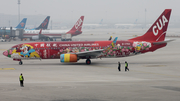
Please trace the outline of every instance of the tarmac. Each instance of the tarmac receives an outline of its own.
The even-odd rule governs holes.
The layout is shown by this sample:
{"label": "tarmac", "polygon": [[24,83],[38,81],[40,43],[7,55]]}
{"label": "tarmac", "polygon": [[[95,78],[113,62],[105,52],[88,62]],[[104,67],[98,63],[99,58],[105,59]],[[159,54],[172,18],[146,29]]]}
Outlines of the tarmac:
{"label": "tarmac", "polygon": [[[25,42],[18,41],[4,42],[0,42],[0,101],[180,101],[180,49],[179,45],[180,41],[180,38],[172,38],[176,40],[168,43],[166,47],[156,50],[156,51],[134,56],[121,58],[113,58],[91,59],[92,65],[86,65],[85,60],[81,60],[76,63],[60,63],[60,59],[38,60],[24,60],[23,65],[19,65],[19,63],[9,58],[2,55],[2,52],[10,48],[14,45],[21,43],[31,42],[29,41],[23,41]],[[89,30],[85,30],[83,34],[73,37],[73,40],[108,40],[111,35],[113,40],[117,35],[119,39],[123,39],[123,40],[131,38],[135,35],[141,35],[145,33],[145,30],[115,29],[91,29]],[[24,79],[24,87],[20,87],[19,81],[19,77],[20,73],[23,73]],[[124,68],[126,60],[128,62],[130,71],[125,72]],[[118,61],[122,62],[121,63],[121,72],[118,71]],[[173,30],[172,30],[166,34],[171,34]]]}

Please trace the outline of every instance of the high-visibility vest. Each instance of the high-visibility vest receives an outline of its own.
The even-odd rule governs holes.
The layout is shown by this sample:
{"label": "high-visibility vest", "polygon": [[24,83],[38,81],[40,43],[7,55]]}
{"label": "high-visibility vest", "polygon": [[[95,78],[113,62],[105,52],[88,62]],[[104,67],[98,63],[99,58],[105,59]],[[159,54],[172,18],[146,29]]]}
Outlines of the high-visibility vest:
{"label": "high-visibility vest", "polygon": [[127,67],[127,63],[125,63],[125,67]]}
{"label": "high-visibility vest", "polygon": [[23,80],[23,78],[21,74],[19,78],[21,80]]}

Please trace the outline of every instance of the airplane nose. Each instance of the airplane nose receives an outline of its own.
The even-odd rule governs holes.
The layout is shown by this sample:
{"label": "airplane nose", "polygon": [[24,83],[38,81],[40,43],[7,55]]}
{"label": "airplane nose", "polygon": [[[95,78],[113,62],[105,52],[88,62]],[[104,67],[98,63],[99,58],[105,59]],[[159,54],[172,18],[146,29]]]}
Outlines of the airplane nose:
{"label": "airplane nose", "polygon": [[3,55],[8,57],[12,57],[11,56],[10,50],[7,50],[3,52]]}
{"label": "airplane nose", "polygon": [[4,57],[5,56],[8,56],[8,51],[7,50],[3,52]]}

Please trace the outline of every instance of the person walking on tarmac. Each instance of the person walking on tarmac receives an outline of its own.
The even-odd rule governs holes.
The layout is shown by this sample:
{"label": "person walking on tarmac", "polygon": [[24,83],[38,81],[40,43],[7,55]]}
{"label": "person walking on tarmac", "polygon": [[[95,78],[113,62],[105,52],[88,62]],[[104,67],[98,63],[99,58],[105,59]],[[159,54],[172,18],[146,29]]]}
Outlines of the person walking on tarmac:
{"label": "person walking on tarmac", "polygon": [[121,71],[121,65],[119,61],[118,64],[118,70]]}
{"label": "person walking on tarmac", "polygon": [[127,71],[128,70],[129,72],[128,64],[125,60],[125,71]]}
{"label": "person walking on tarmac", "polygon": [[112,37],[113,36],[110,36],[109,41],[111,41]]}
{"label": "person walking on tarmac", "polygon": [[25,87],[24,86],[23,82],[24,80],[22,73],[21,73],[19,77],[20,85],[21,87]]}

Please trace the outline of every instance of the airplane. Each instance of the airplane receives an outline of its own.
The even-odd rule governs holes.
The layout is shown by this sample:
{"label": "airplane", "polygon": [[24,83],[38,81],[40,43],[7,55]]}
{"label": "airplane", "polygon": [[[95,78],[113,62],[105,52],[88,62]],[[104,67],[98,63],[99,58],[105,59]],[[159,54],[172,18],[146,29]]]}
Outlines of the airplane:
{"label": "airplane", "polygon": [[[38,32],[40,33],[36,36],[32,36],[35,37],[32,39],[40,40],[44,41],[43,40],[44,38],[45,41],[52,40],[52,38],[48,36],[42,35],[42,29]],[[36,40],[34,40],[34,41],[35,41]]]}
{"label": "airplane", "polygon": [[142,24],[137,24],[137,20],[139,19],[136,19],[134,23],[121,24],[116,24],[114,25],[116,29],[117,28],[124,28],[122,29],[127,28],[125,29],[137,27],[142,27]]}
{"label": "airplane", "polygon": [[[26,24],[27,18],[23,18],[23,20],[15,27],[11,29],[13,30],[20,29],[24,29]],[[8,28],[4,27],[6,28],[1,28],[0,31],[5,30],[6,30],[7,33],[10,33],[10,28]]]}
{"label": "airplane", "polygon": [[117,40],[117,36],[113,41],[82,41],[52,42],[41,42],[25,43],[16,45],[11,48],[10,49],[3,52],[3,55],[13,59],[13,60],[18,61],[19,61],[19,65],[23,64],[22,60],[39,59],[59,59],[63,64],[63,62],[67,63],[76,62],[81,59],[86,59],[86,64],[91,64],[91,59],[102,58],[118,58],[122,57],[133,56],[149,52],[153,52],[158,49],[166,46],[168,42],[172,41],[174,40],[165,40],[166,33],[170,18],[171,10],[172,9],[165,9],[164,11],[149,29],[144,35],[133,38],[126,40]]}
{"label": "airplane", "polygon": [[[84,16],[81,16],[75,24],[71,30],[42,30],[42,35],[46,36],[52,39],[55,38],[61,38],[61,35],[64,34],[72,34],[70,35],[74,36],[78,35],[82,33],[82,31],[81,31],[84,18]],[[23,33],[23,38],[30,38],[30,40],[37,40],[37,39],[36,35],[37,37],[39,33],[39,30],[25,30],[24,35]]]}
{"label": "airplane", "polygon": [[84,23],[83,28],[93,28],[94,29],[98,27],[103,27],[107,26],[107,24],[103,24],[103,19],[100,19],[102,20],[98,23],[100,24],[85,24]]}
{"label": "airplane", "polygon": [[[6,39],[3,40],[8,39],[12,36],[10,35],[11,33],[11,28],[1,27],[0,30],[0,36],[1,36]],[[23,20],[15,27],[13,28],[12,26],[12,31],[15,31],[17,29],[24,29],[26,24],[27,18],[23,18]]]}
{"label": "airplane", "polygon": [[50,16],[47,16],[44,20],[39,26],[39,27],[31,29],[25,29],[28,30],[34,30],[47,29],[48,27]]}

